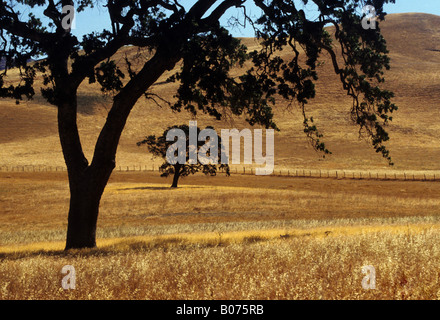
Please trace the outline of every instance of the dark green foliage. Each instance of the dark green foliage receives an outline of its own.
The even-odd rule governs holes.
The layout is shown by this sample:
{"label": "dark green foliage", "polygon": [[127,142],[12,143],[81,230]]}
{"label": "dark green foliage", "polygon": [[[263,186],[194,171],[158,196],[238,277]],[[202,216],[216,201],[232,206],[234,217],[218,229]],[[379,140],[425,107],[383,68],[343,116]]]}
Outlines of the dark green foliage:
{"label": "dark green foliage", "polygon": [[[177,187],[177,181],[179,177],[183,177],[200,172],[204,173],[206,175],[215,176],[219,170],[230,176],[229,165],[220,163],[218,164],[203,164],[199,161],[195,164],[189,164],[189,153],[190,147],[189,134],[190,128],[186,125],[180,125],[178,126],[172,126],[167,128],[161,136],[157,137],[153,135],[148,136],[143,140],[137,143],[138,146],[147,145],[149,152],[158,157],[165,159],[164,163],[159,168],[162,177],[167,177],[170,175],[174,175],[176,184],[174,186],[174,181],[172,187]],[[167,133],[172,129],[180,129],[186,134],[186,163],[182,164],[180,163],[172,164],[166,161],[167,150],[176,142],[174,141],[166,141]],[[221,137],[218,137],[218,141],[219,145],[218,150],[218,162],[220,162],[222,153],[221,142]],[[205,146],[206,141],[197,141],[197,152],[199,152],[201,147]],[[201,130],[197,127],[197,138],[199,135]],[[212,129],[214,128],[209,126],[204,129]]]}
{"label": "dark green foliage", "polygon": [[[259,32],[259,36],[263,41],[264,49],[254,55],[254,63],[265,77],[273,81],[278,93],[286,99],[297,101],[303,111],[305,132],[317,150],[329,153],[321,139],[322,137],[313,123],[313,118],[308,118],[304,107],[315,95],[313,81],[317,80],[318,75],[316,71],[319,56],[323,51],[330,54],[335,72],[339,75],[343,87],[353,99],[351,112],[353,121],[359,125],[361,132],[366,132],[370,138],[375,149],[391,162],[389,152],[383,144],[389,138],[384,126],[392,118],[388,115],[398,108],[390,102],[393,95],[390,91],[380,89],[378,85],[384,82],[383,71],[390,68],[385,41],[379,29],[362,29],[362,17],[356,13],[360,5],[373,3],[361,1],[334,0],[336,1],[315,1],[321,12],[318,20],[309,21],[302,10],[298,10],[291,1],[272,1],[269,6],[261,1],[256,1],[266,14],[257,21],[263,26]],[[332,39],[324,27],[330,24],[335,28],[335,40],[340,49],[344,64],[339,64]],[[274,53],[289,45],[294,54],[290,61],[284,61]],[[390,1],[373,1],[380,20],[384,18],[383,4]],[[307,56],[305,67],[299,64],[299,48],[303,49]]]}
{"label": "dark green foliage", "polygon": [[100,66],[96,68],[96,79],[101,86],[101,90],[104,92],[115,92],[120,90],[123,86],[121,79],[125,79],[125,74],[118,68],[114,61],[107,61],[109,62],[104,62],[100,64]]}

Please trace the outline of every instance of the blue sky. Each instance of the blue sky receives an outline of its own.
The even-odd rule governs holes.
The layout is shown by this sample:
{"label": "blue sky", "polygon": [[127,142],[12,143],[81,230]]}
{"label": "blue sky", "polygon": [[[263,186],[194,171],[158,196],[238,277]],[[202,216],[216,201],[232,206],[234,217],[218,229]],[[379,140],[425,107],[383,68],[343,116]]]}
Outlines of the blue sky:
{"label": "blue sky", "polygon": [[[440,0],[396,0],[396,4],[385,4],[385,12],[390,13],[407,13],[414,12],[435,14],[440,16]],[[252,37],[254,32],[248,27],[246,31],[240,30],[230,30],[235,36],[248,36]],[[312,17],[317,14],[314,5],[310,4],[304,8],[304,11]],[[259,10],[254,6],[248,6],[248,10],[247,14],[258,14]],[[225,24],[228,20],[224,17],[223,21]]]}
{"label": "blue sky", "polygon": [[390,4],[386,5],[386,12],[391,13],[419,12],[440,15],[440,1],[438,0],[396,0],[396,4]]}
{"label": "blue sky", "polygon": [[[93,31],[101,30],[105,27],[110,29],[108,15],[105,8],[95,8],[94,10],[77,14],[76,27],[74,34],[81,38],[85,34],[89,33]],[[396,4],[390,4],[386,5],[385,10],[388,13],[395,13],[418,12],[440,15],[440,0],[396,0]],[[253,32],[249,25],[246,29],[231,29],[231,33],[235,36],[248,37],[253,37]],[[258,16],[260,12],[258,8],[252,5],[252,1],[248,1],[247,10],[247,14],[251,16]],[[308,4],[304,9],[305,12],[312,17],[317,14],[312,4]],[[235,16],[237,11],[230,10],[222,20],[222,24],[226,26],[227,24],[228,18],[235,14]],[[185,6],[189,6],[195,1],[183,0],[179,2]],[[22,12],[23,14],[27,14],[26,12]],[[237,18],[241,18],[239,14]]]}

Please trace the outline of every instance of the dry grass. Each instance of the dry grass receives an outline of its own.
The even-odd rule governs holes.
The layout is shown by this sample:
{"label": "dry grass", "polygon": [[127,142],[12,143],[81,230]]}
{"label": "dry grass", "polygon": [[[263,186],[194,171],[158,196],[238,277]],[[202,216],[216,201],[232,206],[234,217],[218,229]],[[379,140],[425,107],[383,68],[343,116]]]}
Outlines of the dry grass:
{"label": "dry grass", "polygon": [[[0,299],[437,299],[440,292],[438,284],[440,229],[438,190],[439,184],[434,182],[352,181],[240,176],[208,178],[198,175],[185,180],[181,188],[172,191],[157,174],[115,174],[104,195],[98,229],[98,249],[63,252],[68,194],[63,173],[16,173],[7,175],[3,173],[0,177],[0,203],[4,209],[0,217]],[[378,287],[374,290],[365,290],[361,286],[363,265],[373,265],[376,269]],[[76,289],[68,291],[61,288],[63,265],[74,265],[77,277]]]}
{"label": "dry grass", "polygon": [[[385,231],[371,233],[317,237],[309,235],[263,241],[259,238],[218,246],[184,242],[180,240],[156,242],[156,246],[150,246],[141,241],[127,242],[107,248],[67,253],[57,251],[45,252],[35,252],[4,259],[0,264],[0,274],[1,280],[0,299],[438,299],[440,294],[439,281],[439,234],[437,230],[427,229],[421,232],[402,232],[397,234]],[[68,291],[61,288],[61,268],[65,265],[74,265],[76,272],[76,289]],[[365,265],[374,265],[377,276],[377,288],[373,290],[364,290],[361,285],[364,275],[360,269]]]}
{"label": "dry grass", "polygon": [[[312,220],[321,223],[340,220],[364,220],[424,217],[438,217],[440,201],[436,195],[440,193],[440,186],[437,182],[409,181],[385,181],[347,180],[244,176],[240,175],[209,177],[198,175],[181,180],[181,187],[175,190],[169,188],[170,179],[160,178],[158,173],[114,173],[102,197],[98,231],[100,237],[118,237],[140,235],[153,232],[151,228],[160,227],[164,229],[176,226],[187,225],[199,231],[232,231],[232,229],[224,230],[223,224],[235,222],[258,223],[266,223],[265,228],[278,228],[279,224],[287,221]],[[29,242],[55,240],[64,241],[69,195],[66,173],[0,173],[0,204],[2,208],[0,218],[0,243]],[[202,225],[217,226],[214,230],[197,229]],[[175,231],[180,233],[183,229]]]}

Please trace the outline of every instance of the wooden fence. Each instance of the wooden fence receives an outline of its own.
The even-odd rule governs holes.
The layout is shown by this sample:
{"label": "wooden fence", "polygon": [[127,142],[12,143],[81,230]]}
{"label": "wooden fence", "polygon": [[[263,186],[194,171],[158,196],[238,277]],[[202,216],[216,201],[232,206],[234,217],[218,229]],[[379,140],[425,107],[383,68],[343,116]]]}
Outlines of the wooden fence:
{"label": "wooden fence", "polygon": [[[294,177],[307,178],[317,178],[340,179],[374,180],[385,180],[418,181],[440,181],[440,172],[381,172],[375,171],[333,170],[291,169],[275,169],[272,174],[272,176]],[[255,174],[255,170],[252,168],[242,168],[241,170],[233,169],[230,173],[241,174]]]}
{"label": "wooden fence", "polygon": [[[347,179],[368,180],[390,180],[413,181],[440,181],[440,172],[435,172],[411,171],[405,172],[401,171],[391,172],[368,171],[342,170],[330,170],[308,169],[275,169],[271,175],[276,176],[288,177],[309,178]],[[58,166],[31,165],[11,166],[4,165],[0,167],[0,172],[67,172],[66,167]],[[159,168],[158,164],[148,165],[117,166],[115,169],[116,172],[157,172]],[[255,175],[255,168],[247,167],[238,167],[236,166],[230,169],[231,174],[251,175]]]}

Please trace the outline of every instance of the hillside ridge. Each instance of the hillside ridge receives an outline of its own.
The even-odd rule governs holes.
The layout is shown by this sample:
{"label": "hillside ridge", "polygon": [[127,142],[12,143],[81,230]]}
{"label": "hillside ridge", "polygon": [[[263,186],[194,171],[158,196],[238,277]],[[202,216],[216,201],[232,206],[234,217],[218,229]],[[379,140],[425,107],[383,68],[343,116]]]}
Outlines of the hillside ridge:
{"label": "hillside ridge", "polygon": [[[400,107],[389,128],[391,138],[389,148],[397,169],[438,170],[440,115],[438,111],[440,102],[440,16],[421,13],[388,14],[380,26],[390,51],[391,69],[385,75],[387,87],[395,93],[394,102]],[[333,154],[325,159],[311,148],[303,132],[301,115],[295,107],[289,107],[281,100],[274,109],[275,119],[281,130],[275,137],[275,168],[295,168],[352,169],[359,168],[388,169],[388,164],[363,140],[359,140],[358,128],[349,119],[350,100],[346,95],[325,56],[322,56],[323,66],[318,69],[317,97],[308,104],[307,109],[314,118],[324,134],[324,140]],[[46,103],[38,93],[34,100],[16,106],[14,101],[0,99],[0,142],[2,149],[0,156],[0,165],[40,165],[63,166],[64,162],[57,133],[56,109]],[[135,146],[147,134],[159,134],[170,125],[187,123],[193,117],[187,113],[174,113],[165,106],[160,107],[144,99],[138,102],[129,118],[121,139],[117,157],[117,165],[140,165],[161,162],[147,154],[146,150]],[[91,157],[96,140],[106,118],[111,98],[102,96],[98,86],[85,83],[80,88],[78,101],[79,105],[78,125],[86,156]],[[212,125],[216,128],[247,127],[246,122],[241,118],[216,121],[204,115],[197,115],[199,125]],[[152,89],[163,98],[172,99],[177,85],[163,82],[171,73],[164,75]],[[142,60],[136,48],[123,48],[114,58],[119,63],[123,63],[125,54],[132,55],[135,63],[141,64]],[[254,38],[240,38],[249,47],[258,45]]]}

